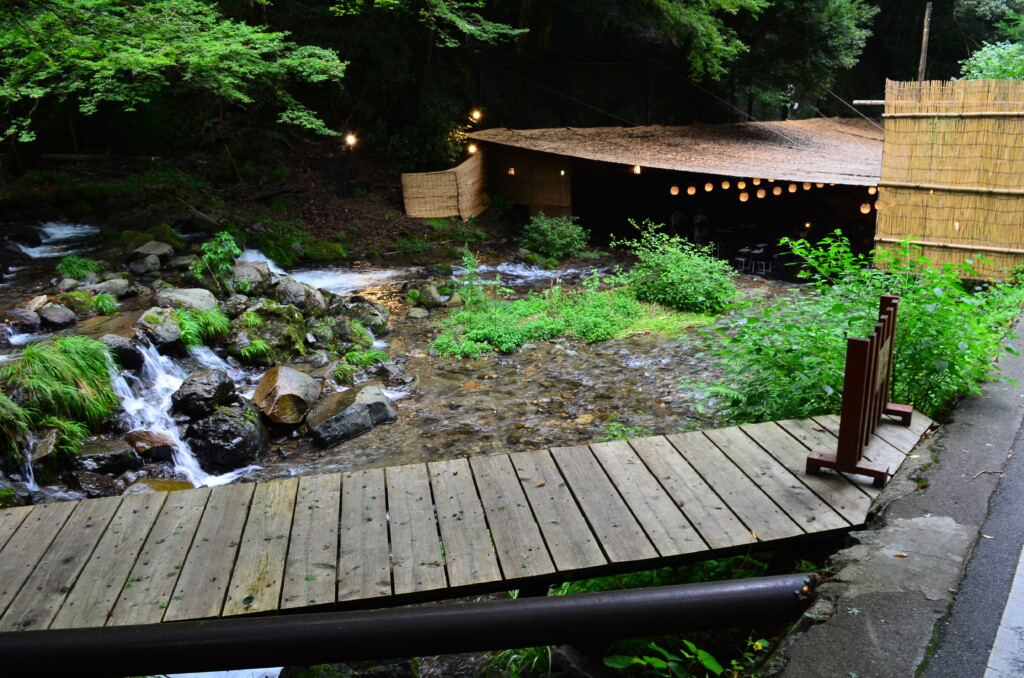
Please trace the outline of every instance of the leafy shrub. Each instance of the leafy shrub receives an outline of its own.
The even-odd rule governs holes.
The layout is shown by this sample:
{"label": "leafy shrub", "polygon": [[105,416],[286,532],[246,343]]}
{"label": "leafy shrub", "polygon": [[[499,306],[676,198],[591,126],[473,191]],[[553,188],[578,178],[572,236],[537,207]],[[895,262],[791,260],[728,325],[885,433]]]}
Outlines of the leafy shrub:
{"label": "leafy shrub", "polygon": [[175,309],[175,319],[180,329],[182,343],[188,347],[199,346],[227,333],[230,327],[230,319],[219,309],[196,310],[184,308]]}
{"label": "leafy shrub", "polygon": [[209,274],[216,284],[226,286],[226,281],[242,252],[229,232],[221,231],[212,239],[202,244],[200,256],[189,266],[195,278],[200,279]]}
{"label": "leafy shrub", "polygon": [[737,314],[723,327],[715,350],[718,366],[725,372],[722,382],[709,390],[716,409],[734,421],[759,421],[785,419],[839,411],[845,366],[846,337],[868,335],[876,321],[880,295],[898,294],[900,302],[893,369],[892,400],[910,404],[930,416],[944,409],[961,393],[978,391],[980,382],[993,377],[998,368],[991,358],[1014,349],[1004,344],[1007,299],[1013,299],[1019,313],[1020,290],[1005,284],[968,291],[960,279],[972,277],[970,266],[934,266],[920,254],[920,248],[905,242],[891,251],[876,253],[876,269],[870,259],[851,253],[848,241],[838,233],[814,246],[804,241],[783,241],[805,265],[801,275],[810,281],[809,289],[795,292],[764,309],[749,308]]}
{"label": "leafy shrub", "polygon": [[56,269],[61,276],[78,280],[86,278],[90,273],[100,273],[103,269],[103,265],[97,261],[87,257],[80,257],[73,255],[67,255],[57,264]]}
{"label": "leafy shrub", "polygon": [[640,231],[640,239],[613,241],[612,246],[626,246],[639,260],[629,273],[629,281],[638,299],[661,304],[680,310],[701,313],[714,313],[723,310],[735,297],[736,292],[731,269],[726,262],[715,257],[708,248],[699,247],[678,236],[667,234],[660,230],[663,226],[646,220],[639,226],[630,219],[631,224]]}
{"label": "leafy shrub", "polygon": [[29,414],[23,408],[13,401],[4,393],[0,390],[0,456],[18,457],[20,453],[20,441],[23,440],[30,427],[30,421]]}
{"label": "leafy shrub", "polygon": [[100,315],[113,315],[119,308],[119,304],[115,296],[110,293],[96,293],[92,298],[92,307],[95,312]]}
{"label": "leafy shrub", "polygon": [[529,223],[524,227],[522,235],[522,243],[525,248],[545,256],[561,260],[574,256],[586,248],[588,237],[588,232],[576,222],[576,217],[548,217],[541,212],[530,219]]}

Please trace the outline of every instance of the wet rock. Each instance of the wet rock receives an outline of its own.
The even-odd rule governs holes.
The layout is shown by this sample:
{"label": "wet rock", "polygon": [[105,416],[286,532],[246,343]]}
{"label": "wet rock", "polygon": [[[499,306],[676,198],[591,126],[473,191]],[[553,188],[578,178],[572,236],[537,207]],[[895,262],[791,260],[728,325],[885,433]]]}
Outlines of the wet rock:
{"label": "wet rock", "polygon": [[247,400],[237,405],[219,408],[210,416],[193,422],[186,431],[186,439],[199,460],[202,468],[215,473],[222,473],[251,464],[268,448],[268,435],[257,412]]}
{"label": "wet rock", "polygon": [[51,304],[40,309],[38,313],[43,326],[55,328],[63,328],[74,324],[77,319],[74,311],[61,304]]}
{"label": "wet rock", "polygon": [[253,403],[272,423],[295,425],[301,423],[309,410],[315,403],[320,394],[321,384],[307,375],[287,367],[279,366],[268,371],[259,382],[253,396]]}
{"label": "wet rock", "polygon": [[152,240],[135,249],[131,254],[135,257],[139,257],[144,258],[150,256],[155,256],[163,260],[167,260],[174,255],[174,248],[170,245],[156,240]]}
{"label": "wet rock", "polygon": [[135,275],[143,275],[160,270],[160,259],[155,255],[148,255],[141,259],[131,262],[128,267],[129,271]]}
{"label": "wet rock", "polygon": [[195,255],[183,255],[171,258],[168,263],[168,267],[174,270],[188,270],[194,262],[199,258]]}
{"label": "wet rock", "polygon": [[232,319],[236,318],[242,314],[250,303],[250,298],[242,294],[233,294],[220,304],[220,308],[228,317]]}
{"label": "wet rock", "polygon": [[[229,354],[237,358],[246,359],[241,350],[252,344],[255,338],[266,342],[272,350],[272,355],[264,358],[264,364],[271,361],[283,362],[288,357],[305,351],[305,336],[308,330],[305,317],[295,306],[278,304],[268,299],[261,299],[248,307],[244,313],[232,320],[227,349]],[[249,326],[253,318],[259,323],[254,326]]]}
{"label": "wet rock", "polygon": [[94,498],[118,495],[124,490],[114,479],[106,475],[86,470],[74,470],[63,473],[61,479],[71,490],[82,493],[88,498]]}
{"label": "wet rock", "polygon": [[119,299],[135,294],[135,290],[129,281],[118,277],[94,284],[87,287],[93,294],[104,293],[110,294]]}
{"label": "wet rock", "polygon": [[62,278],[57,284],[57,288],[62,291],[71,291],[77,289],[81,284],[79,281],[72,278]]}
{"label": "wet rock", "polygon": [[173,460],[173,454],[177,447],[176,443],[170,436],[158,432],[142,430],[128,432],[125,437],[127,441],[137,453],[149,460],[169,462]]}
{"label": "wet rock", "polygon": [[458,292],[454,292],[449,298],[449,299],[445,301],[443,305],[449,308],[462,306],[464,303],[461,297]]}
{"label": "wet rock", "polygon": [[235,399],[235,383],[224,370],[213,369],[194,373],[184,380],[178,390],[173,393],[171,397],[174,411],[183,413],[194,419],[204,417],[213,412],[218,406],[227,404]]}
{"label": "wet rock", "polygon": [[378,386],[370,385],[358,390],[354,389],[330,395],[320,400],[307,417],[307,423],[314,438],[322,446],[329,447],[362,434],[376,426],[396,421],[397,413],[391,401]]}
{"label": "wet rock", "polygon": [[252,296],[260,296],[264,294],[271,282],[272,274],[266,261],[254,261],[252,262],[242,262],[235,265],[232,271],[233,285],[235,289],[244,294]]}
{"label": "wet rock", "polygon": [[327,307],[326,302],[321,292],[310,285],[296,281],[288,276],[278,276],[279,284],[273,287],[269,294],[272,298],[282,304],[289,304],[299,309],[308,315],[319,316],[323,315]]}
{"label": "wet rock", "polygon": [[373,370],[374,374],[388,381],[399,379],[404,375],[405,369],[404,365],[393,363],[384,363],[376,366]]}
{"label": "wet rock", "polygon": [[380,337],[387,335],[391,329],[388,321],[391,313],[382,305],[360,298],[360,300],[351,303],[347,311],[348,316],[358,321],[372,332],[375,336]]}
{"label": "wet rock", "polygon": [[426,309],[422,308],[415,307],[410,309],[406,314],[405,318],[412,320],[419,320],[429,318],[429,313]]}
{"label": "wet rock", "polygon": [[205,311],[217,308],[217,301],[213,293],[208,290],[200,288],[180,289],[162,289],[156,293],[156,305],[167,308],[185,308],[200,311]]}
{"label": "wet rock", "polygon": [[435,285],[431,283],[428,283],[420,287],[419,291],[420,297],[419,301],[425,308],[435,308],[440,307],[443,303],[442,299]]}
{"label": "wet rock", "polygon": [[14,308],[5,312],[5,320],[9,325],[20,333],[33,333],[39,331],[41,323],[40,317],[37,312]]}
{"label": "wet rock", "polygon": [[130,496],[142,494],[154,494],[156,491],[149,485],[143,482],[136,482],[131,484],[122,492],[122,496]]}
{"label": "wet rock", "polygon": [[115,359],[122,368],[132,370],[136,370],[142,367],[144,363],[144,358],[142,353],[137,346],[134,341],[126,337],[115,334],[105,334],[98,339],[109,348]]}
{"label": "wet rock", "polygon": [[153,307],[142,314],[136,324],[137,329],[143,332],[153,343],[159,349],[177,344],[181,337],[180,329],[171,310],[165,308]]}
{"label": "wet rock", "polygon": [[137,470],[143,468],[143,461],[130,443],[120,440],[92,440],[85,442],[77,456],[77,462],[82,469],[98,473],[109,474],[119,474],[132,470]]}
{"label": "wet rock", "polygon": [[31,299],[24,307],[27,311],[37,312],[43,308],[48,303],[49,299],[46,295],[40,295]]}

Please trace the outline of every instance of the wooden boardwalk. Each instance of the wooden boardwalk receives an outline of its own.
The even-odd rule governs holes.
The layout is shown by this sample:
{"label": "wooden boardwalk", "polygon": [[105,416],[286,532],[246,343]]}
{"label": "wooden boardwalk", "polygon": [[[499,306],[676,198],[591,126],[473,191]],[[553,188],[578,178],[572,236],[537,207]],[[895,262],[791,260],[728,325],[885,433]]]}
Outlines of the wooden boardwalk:
{"label": "wooden boardwalk", "polygon": [[[561,581],[770,548],[811,536],[842,532],[863,524],[876,491],[866,479],[804,475],[807,452],[836,448],[837,416],[815,418],[529,452],[173,492],[66,502],[0,511],[0,631],[131,625],[265,613],[379,606]],[[882,423],[864,454],[895,471],[932,422],[915,412],[911,428]]]}

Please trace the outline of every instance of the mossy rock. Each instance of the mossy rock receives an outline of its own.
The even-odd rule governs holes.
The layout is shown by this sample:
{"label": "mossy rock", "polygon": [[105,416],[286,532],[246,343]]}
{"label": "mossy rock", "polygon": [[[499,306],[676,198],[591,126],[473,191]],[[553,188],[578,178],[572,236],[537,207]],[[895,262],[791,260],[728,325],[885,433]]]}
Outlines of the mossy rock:
{"label": "mossy rock", "polygon": [[77,315],[82,315],[91,311],[93,307],[92,297],[88,292],[82,291],[73,291],[62,294],[58,297],[60,303],[72,310]]}
{"label": "mossy rock", "polygon": [[182,251],[185,247],[185,243],[180,239],[180,235],[173,228],[167,224],[161,224],[146,230],[146,234],[150,235],[158,241],[172,246],[178,252]]}
{"label": "mossy rock", "polygon": [[[252,344],[254,340],[259,339],[269,344],[272,351],[270,356],[265,356],[260,362],[267,364],[274,362],[283,362],[292,357],[306,354],[306,336],[309,331],[305,317],[294,306],[279,304],[271,300],[262,298],[248,306],[246,312],[232,320],[228,343],[228,353],[239,359],[246,360],[242,350]],[[258,317],[260,321],[259,326],[251,326],[247,324],[253,316]]]}
{"label": "mossy rock", "polygon": [[154,236],[150,234],[132,230],[127,230],[122,233],[119,238],[119,244],[131,251],[133,251],[149,242],[156,240]]}

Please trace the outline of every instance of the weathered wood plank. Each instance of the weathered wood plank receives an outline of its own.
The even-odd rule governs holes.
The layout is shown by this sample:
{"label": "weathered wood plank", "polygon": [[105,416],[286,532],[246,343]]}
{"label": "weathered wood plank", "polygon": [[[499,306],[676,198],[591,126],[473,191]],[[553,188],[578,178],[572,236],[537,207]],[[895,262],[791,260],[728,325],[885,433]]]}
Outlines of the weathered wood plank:
{"label": "weathered wood plank", "polygon": [[559,571],[568,571],[603,565],[607,563],[595,536],[588,525],[551,456],[545,451],[513,453],[510,457],[522,486],[536,517],[537,521],[554,562]]}
{"label": "weathered wood plank", "polygon": [[742,429],[761,444],[782,465],[853,525],[862,524],[871,506],[871,498],[842,475],[834,473],[811,475],[806,473],[807,450],[800,444],[783,428],[775,423],[742,425]]}
{"label": "weathered wood plank", "polygon": [[657,477],[687,518],[711,547],[717,549],[756,542],[750,532],[721,499],[696,472],[685,458],[663,436],[629,440],[630,444],[653,474]]}
{"label": "weathered wood plank", "polygon": [[13,601],[0,621],[0,629],[9,630],[44,629],[49,626],[102,536],[121,502],[122,498],[118,496],[75,502],[74,510]]}
{"label": "weathered wood plank", "polygon": [[335,602],[337,586],[338,539],[341,501],[341,474],[331,474],[299,477],[299,482],[288,550],[281,604],[282,609],[330,604]]}
{"label": "weathered wood plank", "polygon": [[[905,460],[907,454],[876,435],[872,435],[862,451],[863,458],[889,468],[890,475],[894,474]],[[840,420],[839,415],[825,415],[813,418],[819,425],[838,435]]]}
{"label": "weathered wood plank", "polygon": [[221,612],[255,487],[251,482],[213,487],[204,512],[164,616],[164,621],[176,621],[217,617]]}
{"label": "weathered wood plank", "polygon": [[776,504],[734,465],[722,451],[700,432],[669,435],[668,440],[678,449],[694,468],[754,534],[759,541],[766,541],[802,535],[804,531],[786,515]]}
{"label": "weathered wood plank", "polygon": [[430,462],[428,466],[444,551],[449,586],[455,587],[497,581],[502,579],[495,551],[477,492],[468,461],[464,458],[444,461]]}
{"label": "weathered wood plank", "polygon": [[390,596],[392,591],[392,577],[389,557],[390,549],[388,537],[387,502],[384,468],[343,474],[343,492],[341,513],[338,576],[338,601],[345,601]]}
{"label": "weathered wood plank", "polygon": [[222,614],[228,616],[274,610],[279,608],[292,521],[295,506],[298,477],[257,483],[232,574]]}
{"label": "weathered wood plank", "polygon": [[70,628],[101,627],[106,623],[153,526],[168,494],[162,492],[125,497],[60,610],[49,628]]}
{"label": "weathered wood plank", "polygon": [[875,435],[884,440],[905,454],[909,453],[919,442],[923,433],[928,429],[932,421],[920,412],[914,411],[912,415],[910,426],[902,426],[898,422],[890,421],[884,417],[875,430]]}
{"label": "weathered wood plank", "polygon": [[707,550],[707,546],[685,517],[674,501],[638,457],[626,440],[591,444],[591,449],[645,531],[648,537],[662,556],[668,556]]}
{"label": "weathered wood plank", "polygon": [[20,506],[0,510],[0,549],[2,549],[10,538],[15,532],[26,518],[33,511],[33,506]]}
{"label": "weathered wood plank", "polygon": [[113,608],[113,613],[107,622],[107,626],[156,623],[161,620],[170,601],[177,580],[210,495],[210,487],[169,493],[141,552]]}
{"label": "weathered wood plank", "polygon": [[817,496],[794,475],[763,449],[769,446],[783,447],[789,445],[800,445],[795,441],[782,436],[779,428],[754,429],[754,434],[759,434],[756,440],[741,428],[733,427],[705,432],[705,434],[795,522],[808,533],[848,528],[851,524]]}
{"label": "weathered wood plank", "polygon": [[424,464],[405,466],[387,467],[386,473],[393,567],[394,590],[396,595],[442,588],[447,586],[440,543],[434,513],[427,469]]}
{"label": "weathered wood plank", "polygon": [[[832,455],[836,454],[838,443],[837,436],[827,429],[811,419],[800,419],[775,422],[783,429],[806,447],[809,451],[820,451]],[[863,476],[838,473],[870,498],[876,497],[881,490],[872,486],[872,479]],[[830,473],[822,473],[822,477],[829,477]]]}
{"label": "weathered wood plank", "polygon": [[658,555],[656,550],[588,447],[553,448],[551,452],[571,490],[609,559],[613,562],[621,562],[654,558]]}
{"label": "weathered wood plank", "polygon": [[[35,506],[0,552],[0,615],[6,610],[22,587],[25,581],[34,571],[38,563],[75,508],[74,502],[60,502],[52,504]],[[9,630],[0,626],[0,631]]]}
{"label": "weathered wood plank", "polygon": [[501,567],[507,580],[553,573],[555,569],[525,494],[514,469],[512,459],[507,455],[474,456],[469,460],[475,477]]}

